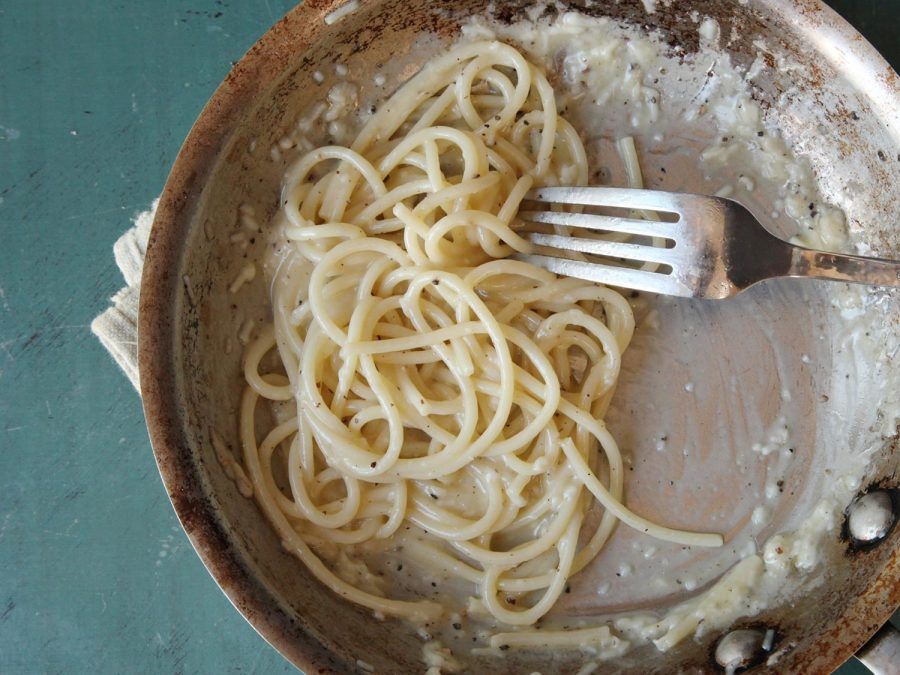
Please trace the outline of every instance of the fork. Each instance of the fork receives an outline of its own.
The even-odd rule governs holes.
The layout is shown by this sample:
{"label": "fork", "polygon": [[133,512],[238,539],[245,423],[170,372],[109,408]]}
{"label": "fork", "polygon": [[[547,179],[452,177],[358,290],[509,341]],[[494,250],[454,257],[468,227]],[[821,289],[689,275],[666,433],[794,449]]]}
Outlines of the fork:
{"label": "fork", "polygon": [[[806,277],[900,288],[900,261],[824,252],[793,245],[769,233],[746,208],[730,199],[643,189],[596,187],[548,187],[530,191],[525,201],[545,204],[518,213],[523,226],[518,233],[531,242],[534,252],[515,256],[556,273],[613,286],[667,295],[713,299],[725,299],[763,280],[780,277]],[[550,210],[554,206],[600,207],[626,212],[626,216]],[[671,242],[667,247],[594,238],[598,236],[633,236]],[[602,263],[588,258],[585,254],[610,260]],[[622,265],[621,261],[643,266],[639,269]],[[652,220],[654,213],[661,213],[663,220]],[[571,229],[588,231],[580,236]],[[642,212],[647,218],[632,217]]]}

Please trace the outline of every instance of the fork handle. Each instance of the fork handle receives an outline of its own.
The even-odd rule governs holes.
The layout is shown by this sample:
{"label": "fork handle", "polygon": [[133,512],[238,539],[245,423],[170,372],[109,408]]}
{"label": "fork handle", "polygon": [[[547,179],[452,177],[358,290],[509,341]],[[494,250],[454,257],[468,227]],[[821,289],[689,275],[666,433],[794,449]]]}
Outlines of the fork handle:
{"label": "fork handle", "polygon": [[792,253],[790,268],[786,276],[797,277],[809,277],[880,286],[900,287],[900,260],[894,260],[823,252],[795,246]]}

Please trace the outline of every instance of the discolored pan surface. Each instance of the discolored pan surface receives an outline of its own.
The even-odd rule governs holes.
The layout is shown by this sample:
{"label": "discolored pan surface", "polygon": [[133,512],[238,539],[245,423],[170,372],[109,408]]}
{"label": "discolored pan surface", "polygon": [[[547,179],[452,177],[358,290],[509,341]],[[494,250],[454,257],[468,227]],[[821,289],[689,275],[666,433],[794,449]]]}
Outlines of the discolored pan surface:
{"label": "discolored pan surface", "polygon": [[[384,66],[399,78],[408,77],[427,54],[454,37],[459,19],[484,8],[479,2],[386,2],[365,2],[360,10],[329,27],[321,19],[340,2],[306,2],[278,23],[234,69],[198,120],[173,169],[157,216],[145,269],[141,313],[141,367],[145,408],[159,467],[177,512],[203,560],[232,601],[270,642],[308,673],[354,671],[357,657],[384,671],[419,670],[420,640],[391,622],[379,622],[320,587],[293,558],[284,553],[253,502],[243,499],[217,462],[208,437],[213,427],[236,449],[235,413],[240,387],[240,349],[225,346],[245,322],[266,316],[266,289],[259,283],[235,308],[226,288],[244,261],[227,242],[241,202],[275,205],[282,168],[251,147],[268,149],[309,101],[324,98],[336,63],[343,63],[362,84],[374,67]],[[734,475],[734,455],[780,414],[779,389],[787,384],[795,393],[786,414],[797,419],[798,459],[791,480],[798,494],[783,501],[772,523],[786,523],[804,511],[824,478],[813,467],[839,457],[855,424],[875,403],[870,373],[856,373],[859,411],[840,409],[847,422],[832,429],[827,422],[837,414],[821,397],[832,390],[834,349],[820,347],[817,335],[829,332],[830,299],[821,289],[778,283],[717,306],[663,302],[658,308],[660,329],[638,332],[609,422],[636,462],[652,456],[630,482],[630,499],[652,517],[680,526],[697,526],[718,512],[726,529],[740,529],[756,499]],[[853,235],[879,254],[898,253],[900,200],[896,129],[900,98],[896,76],[850,28],[818,3],[803,1],[790,8],[778,2],[691,3],[701,14],[716,16],[725,35],[736,25],[739,37],[729,46],[735,61],[749,66],[755,55],[750,36],[763,35],[805,66],[801,72],[762,80],[758,94],[761,106],[776,106],[780,125],[797,150],[809,156],[827,196],[847,210]],[[783,647],[792,646],[778,664],[782,670],[825,670],[838,664],[875,629],[899,602],[896,530],[885,547],[848,556],[810,600],[756,619],[778,625]],[[695,50],[697,29],[684,8],[662,8],[648,17],[640,3],[592,3],[588,11],[661,27],[672,44]],[[669,654],[639,649],[619,666],[641,672],[708,666],[712,637],[699,644],[687,641]],[[683,591],[643,592],[641,581],[655,573],[647,568],[605,600],[607,609],[654,605],[681,597]],[[626,535],[597,560],[595,571],[614,569],[633,553]],[[896,480],[896,443],[886,443],[870,479]],[[648,178],[665,187],[702,190],[701,176],[683,170],[677,187],[649,168]],[[542,670],[541,662],[509,660],[481,664],[495,671]],[[656,451],[657,434],[671,445],[696,447],[687,456]],[[508,19],[516,18],[523,3],[504,3]],[[897,335],[897,315],[885,319],[883,331]],[[687,147],[701,147],[701,134],[685,136]],[[330,76],[320,84],[311,77],[316,69]],[[183,277],[190,279],[194,301],[184,292]],[[738,434],[721,444],[722,434]],[[677,474],[678,487],[666,485]]]}

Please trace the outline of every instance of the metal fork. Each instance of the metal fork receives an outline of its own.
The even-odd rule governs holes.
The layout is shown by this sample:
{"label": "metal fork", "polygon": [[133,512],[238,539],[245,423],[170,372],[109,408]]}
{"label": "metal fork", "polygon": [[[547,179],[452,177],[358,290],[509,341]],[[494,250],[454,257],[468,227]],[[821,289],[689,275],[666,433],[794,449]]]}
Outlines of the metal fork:
{"label": "metal fork", "polygon": [[[769,233],[749,211],[736,202],[723,198],[641,189],[594,187],[549,187],[534,190],[526,196],[526,202],[625,210],[628,216],[591,214],[534,208],[519,210],[523,227],[519,233],[534,245],[533,253],[515,256],[554,272],[608,285],[674,296],[720,299],[729,297],[761,281],[778,277],[808,277],[874,285],[900,287],[900,261],[823,252],[790,244]],[[616,233],[673,242],[669,247],[605,240],[571,234],[572,228],[605,233]],[[587,260],[585,254],[642,265],[644,269]],[[673,221],[634,218],[634,212],[656,212]]]}

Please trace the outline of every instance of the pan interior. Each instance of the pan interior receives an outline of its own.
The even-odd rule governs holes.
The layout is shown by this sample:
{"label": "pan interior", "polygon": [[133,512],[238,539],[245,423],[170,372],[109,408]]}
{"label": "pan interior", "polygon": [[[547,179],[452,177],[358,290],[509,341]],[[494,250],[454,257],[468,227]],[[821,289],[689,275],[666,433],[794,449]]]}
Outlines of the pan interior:
{"label": "pan interior", "polygon": [[[741,559],[761,553],[776,534],[815,526],[823,535],[789,561],[795,583],[778,594],[825,583],[824,607],[836,603],[837,581],[849,579],[839,539],[840,512],[860,488],[889,471],[891,459],[879,454],[896,428],[898,371],[895,365],[900,307],[895,293],[787,280],[766,283],[724,303],[645,297],[633,298],[639,323],[607,421],[632,467],[626,479],[628,505],[640,514],[672,527],[726,533],[727,546],[710,551],[656,542],[622,526],[590,567],[572,580],[572,590],[555,611],[569,616],[646,615],[698,596]],[[645,11],[640,3],[598,3],[574,9],[615,18],[603,32],[657,30],[658,61],[645,63],[661,96],[661,120],[636,126],[620,100],[603,109],[574,86],[568,93],[568,117],[585,139],[598,180],[623,186],[623,171],[613,143],[625,134],[635,137],[647,187],[707,193],[728,189],[774,232],[785,237],[805,234],[788,200],[793,189],[810,211],[833,207],[845,215],[850,240],[829,239],[823,244],[891,256],[900,254],[900,235],[886,224],[900,221],[900,163],[880,160],[898,153],[884,101],[874,101],[837,57],[809,49],[809,33],[763,2],[723,7],[713,2]],[[359,109],[378,101],[459,35],[458,25],[487,10],[479,2],[386,2],[370,2],[322,29],[319,40],[292,62],[270,92],[239,120],[203,191],[183,266],[193,297],[181,296],[179,359],[188,435],[222,522],[254,575],[287,614],[351,665],[359,659],[390,672],[396,663],[417,664],[422,642],[392,622],[377,622],[313,584],[299,562],[286,555],[254,504],[241,496],[208,442],[214,428],[239,457],[236,418],[241,385],[239,335],[268,317],[267,287],[259,277],[235,297],[227,287],[264,242],[266,225],[277,205],[281,175],[292,152],[278,143],[301,125],[313,102],[326,101],[334,85],[350,81],[357,88]],[[744,103],[759,108],[761,132],[782,136],[800,170],[787,176],[758,162],[713,112],[691,116],[716,89],[742,92]],[[621,668],[703,663],[707,658],[712,633],[698,643],[688,640],[667,655],[646,644],[617,662]],[[530,653],[505,658],[479,657],[466,668],[514,672],[575,666],[585,654],[550,655]],[[490,27],[507,40],[522,36],[503,26],[532,16],[555,22],[555,13],[511,2]],[[785,621],[783,602],[768,598],[754,607],[771,621]],[[238,249],[232,235],[243,230],[258,231],[260,241]],[[722,160],[709,150],[740,146]],[[829,578],[818,573],[827,561],[838,566]]]}

